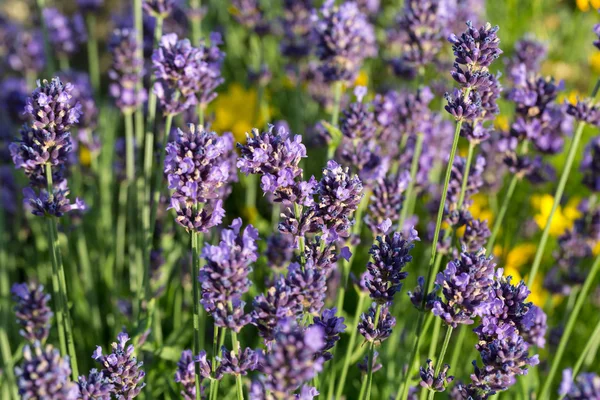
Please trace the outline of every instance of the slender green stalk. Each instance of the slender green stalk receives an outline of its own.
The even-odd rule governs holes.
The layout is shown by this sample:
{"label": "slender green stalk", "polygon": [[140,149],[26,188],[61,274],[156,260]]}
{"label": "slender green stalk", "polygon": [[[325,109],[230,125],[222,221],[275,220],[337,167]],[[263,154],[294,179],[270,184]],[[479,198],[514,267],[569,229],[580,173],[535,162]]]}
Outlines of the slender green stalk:
{"label": "slender green stalk", "polygon": [[600,269],[600,255],[597,256],[589,273],[583,285],[574,307],[569,317],[559,344],[552,361],[550,371],[545,380],[541,390],[537,398],[542,399],[550,398],[550,387],[555,376],[560,366],[561,359],[568,344],[569,340],[578,318],[581,310],[588,297],[591,288],[597,274]]}
{"label": "slender green stalk", "polygon": [[93,273],[87,243],[85,229],[79,228],[76,237],[76,241],[77,251],[83,276],[83,286],[87,296],[90,301],[90,305],[92,313],[92,325],[95,333],[101,332],[101,324],[102,318],[99,307],[99,303],[97,293],[95,289],[95,280]]}
{"label": "slender green stalk", "polygon": [[98,97],[100,88],[100,71],[99,64],[98,47],[96,35],[96,17],[94,13],[88,13],[86,16],[87,29],[88,33],[87,49],[88,61],[89,75],[94,92]]}
{"label": "slender green stalk", "polygon": [[[585,121],[580,121],[578,125],[569,149],[566,162],[565,162],[559,183],[554,196],[554,201],[547,221],[539,243],[537,249],[531,271],[526,286],[531,287],[536,277],[544,253],[548,238],[553,216],[561,201],[566,184],[568,180],[575,157],[579,149],[579,146],[585,125]],[[594,99],[600,89],[600,78],[596,83],[590,98]]]}
{"label": "slender green stalk", "polygon": [[[193,316],[194,342],[194,355],[200,354],[200,293],[198,276],[200,261],[200,251],[202,238],[200,233],[194,231],[191,235],[192,251],[193,262],[192,265],[193,293],[193,310],[194,314]],[[201,394],[200,381],[201,383],[200,367],[199,363],[194,363],[195,367],[196,400],[200,400]]]}
{"label": "slender green stalk", "polygon": [[396,392],[395,400],[406,400],[408,396],[408,393],[410,385],[410,374],[414,364],[415,364],[419,352],[421,341],[421,337],[424,318],[425,312],[419,312],[419,314],[416,326],[416,336],[414,342],[413,347],[411,351],[408,365],[406,369],[403,373],[402,378],[399,382],[398,388]]}
{"label": "slender green stalk", "polygon": [[39,12],[39,19],[41,26],[44,46],[44,50],[46,62],[46,72],[48,76],[53,76],[56,70],[54,62],[53,54],[50,47],[49,38],[47,27],[43,13],[45,6],[45,0],[37,0],[37,4]]}
{"label": "slender green stalk", "polygon": [[459,335],[455,344],[452,354],[450,364],[451,367],[457,370],[458,363],[467,333],[469,329],[461,324],[459,327]]}
{"label": "slender green stalk", "polygon": [[133,182],[135,173],[134,146],[133,125],[133,116],[131,112],[124,113],[125,120],[125,124],[126,156],[126,177],[130,186]]}
{"label": "slender green stalk", "polygon": [[[235,374],[236,384],[237,399],[239,400],[243,400],[244,398],[243,389],[242,378],[240,374]],[[231,332],[232,347],[233,351],[237,353],[239,350],[239,345],[236,332],[232,329]]]}
{"label": "slender green stalk", "polygon": [[468,179],[470,174],[471,165],[475,147],[475,145],[473,142],[469,142],[468,154],[464,168],[463,174],[460,194],[458,204],[459,210],[462,206],[465,198],[466,192],[466,188],[468,183]]}
{"label": "slender green stalk", "polygon": [[[572,371],[572,380],[575,381],[587,356],[590,352],[595,343],[600,337],[600,322],[599,320],[593,332],[589,337],[587,341],[586,345],[584,349],[578,358],[576,363]],[[565,397],[565,393],[558,398],[561,400]]]}
{"label": "slender green stalk", "polygon": [[[214,326],[213,337],[213,351],[211,363],[212,367],[213,374],[216,370],[216,357],[219,349],[218,345],[219,341],[220,329],[215,322]],[[209,398],[211,400],[214,398],[214,393],[216,389],[217,383],[219,381],[213,380],[210,381]]]}
{"label": "slender green stalk", "polygon": [[496,238],[502,225],[505,216],[513,195],[518,182],[520,181],[520,177],[518,175],[514,174],[511,180],[506,194],[499,212],[497,215],[487,246],[487,254],[492,254]]}
{"label": "slender green stalk", "polygon": [[193,45],[196,46],[198,45],[202,37],[202,32],[201,25],[202,21],[201,10],[201,0],[189,0],[189,6],[190,10],[193,14],[190,19],[191,21],[191,37]]}
{"label": "slender green stalk", "polygon": [[[438,376],[440,372],[450,339],[452,335],[453,329],[451,326],[448,326],[445,337],[442,349],[441,350],[440,355],[437,361],[436,362],[436,366],[434,376]],[[435,392],[436,391],[430,391],[429,394],[428,399],[431,400],[434,398]]]}
{"label": "slender green stalk", "polygon": [[362,381],[358,399],[361,400],[363,400],[366,390],[367,384],[367,380],[368,382],[367,376],[365,376]]}
{"label": "slender green stalk", "polygon": [[125,181],[119,185],[118,206],[118,212],[116,228],[116,238],[115,242],[116,248],[116,274],[119,278],[122,275],[125,263],[125,246],[127,241],[125,240],[126,230],[127,197],[128,187],[127,182]]}
{"label": "slender green stalk", "polygon": [[337,127],[339,122],[340,105],[343,88],[343,81],[336,81],[333,86],[334,96],[334,101],[332,113],[331,118],[331,125]]}
{"label": "slender green stalk", "polygon": [[447,194],[452,167],[453,166],[461,130],[462,124],[462,120],[457,122],[453,140],[453,142],[446,170],[446,173],[440,202],[438,212],[432,245],[431,257],[429,264],[429,270],[425,286],[428,292],[430,290],[430,286],[432,286],[433,280],[437,273],[437,268],[434,267],[440,231],[443,218]]}
{"label": "slender green stalk", "polygon": [[351,331],[351,334],[344,358],[343,366],[336,392],[335,399],[338,400],[341,398],[345,385],[348,370],[350,365],[352,352],[353,352],[357,336],[358,329],[357,328],[365,301],[366,297],[366,294],[361,292],[359,296],[358,304],[356,308]]}
{"label": "slender green stalk", "polygon": [[410,180],[406,191],[406,195],[404,203],[401,212],[400,221],[399,219],[397,230],[400,231],[402,230],[405,222],[408,215],[409,209],[408,204],[414,202],[413,195],[415,184],[416,175],[418,171],[419,164],[419,160],[421,155],[424,136],[422,133],[418,133],[416,139],[415,147],[412,158],[410,174]]}
{"label": "slender green stalk", "polygon": [[170,114],[166,116],[165,127],[162,138],[159,138],[160,142],[159,153],[159,167],[154,177],[154,185],[152,189],[153,194],[152,199],[150,219],[150,234],[153,235],[156,224],[156,216],[158,208],[158,204],[160,199],[160,194],[162,187],[161,183],[163,176],[163,167],[166,154],[165,149],[166,142],[168,139],[174,115]]}
{"label": "slender green stalk", "polygon": [[[370,400],[371,394],[373,376],[374,358],[374,349],[375,343],[373,340],[370,344],[369,351],[368,377],[367,382],[366,395],[365,399]],[[379,303],[377,306],[374,322],[374,326],[377,328],[379,322],[381,311],[381,306]]]}
{"label": "slender green stalk", "polygon": [[567,159],[561,175],[559,183],[554,195],[554,201],[539,243],[537,249],[529,276],[527,282],[527,287],[532,287],[533,282],[534,282],[543,257],[549,235],[553,217],[561,201],[571,170],[575,157],[577,153],[585,125],[585,121],[580,121],[578,125],[568,152]]}
{"label": "slender green stalk", "polygon": [[[53,267],[52,280],[54,288],[53,289],[56,303],[60,308],[57,313],[57,325],[59,325],[59,337],[62,355],[69,354],[71,361],[72,378],[75,382],[78,378],[77,356],[74,347],[68,302],[66,283],[62,261],[62,257],[60,253],[60,247],[55,217],[47,216],[50,248]],[[51,163],[46,164],[46,176],[48,193],[52,197],[53,189],[53,180]],[[60,326],[62,322],[63,327],[62,332]],[[60,339],[61,333],[63,337]]]}

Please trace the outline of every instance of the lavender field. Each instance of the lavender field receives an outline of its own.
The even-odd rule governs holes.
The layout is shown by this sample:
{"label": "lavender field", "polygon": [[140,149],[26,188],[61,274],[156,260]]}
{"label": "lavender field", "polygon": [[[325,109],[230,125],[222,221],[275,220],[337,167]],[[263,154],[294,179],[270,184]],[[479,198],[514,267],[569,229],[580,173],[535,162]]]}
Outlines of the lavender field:
{"label": "lavender field", "polygon": [[0,4],[0,400],[60,400],[159,399],[212,400],[435,400],[600,400],[600,103],[600,0],[2,0]]}

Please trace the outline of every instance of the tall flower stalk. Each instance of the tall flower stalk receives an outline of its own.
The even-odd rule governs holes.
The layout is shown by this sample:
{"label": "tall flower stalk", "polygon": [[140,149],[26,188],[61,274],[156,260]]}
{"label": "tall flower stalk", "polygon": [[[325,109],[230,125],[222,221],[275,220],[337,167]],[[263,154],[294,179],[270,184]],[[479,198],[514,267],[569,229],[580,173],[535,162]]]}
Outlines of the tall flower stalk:
{"label": "tall flower stalk", "polygon": [[[482,102],[482,90],[486,89],[492,85],[493,76],[488,72],[488,67],[503,52],[498,48],[499,40],[496,34],[498,27],[492,27],[489,23],[476,30],[469,21],[466,30],[461,36],[451,35],[448,40],[452,43],[455,57],[455,65],[451,75],[461,86],[460,90],[455,89],[454,93],[446,96],[448,103],[444,108],[456,119],[456,128],[454,133],[452,146],[447,166],[441,198],[437,216],[429,265],[429,271],[425,286],[427,291],[433,284],[433,279],[437,273],[437,268],[434,268],[441,225],[444,215],[448,188],[462,126],[465,121],[472,123],[480,118],[486,111]],[[409,362],[409,368],[400,382],[396,399],[406,400],[408,395],[409,377],[417,356],[416,352],[419,348],[419,344],[421,336],[420,331],[422,327],[424,316],[420,313],[417,325],[417,334]]]}

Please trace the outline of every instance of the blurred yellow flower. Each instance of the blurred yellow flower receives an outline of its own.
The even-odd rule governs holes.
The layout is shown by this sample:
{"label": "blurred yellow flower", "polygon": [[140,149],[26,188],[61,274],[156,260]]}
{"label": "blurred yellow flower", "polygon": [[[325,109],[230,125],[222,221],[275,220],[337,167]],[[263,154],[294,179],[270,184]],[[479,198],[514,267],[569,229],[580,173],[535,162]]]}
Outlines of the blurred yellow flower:
{"label": "blurred yellow flower", "polygon": [[215,131],[219,133],[231,131],[238,142],[245,142],[246,136],[246,132],[250,132],[253,127],[259,127],[265,124],[263,120],[255,121],[257,109],[257,95],[256,90],[252,89],[245,90],[241,85],[235,83],[228,86],[227,92],[219,94],[213,105],[215,112],[215,120],[212,127]]}
{"label": "blurred yellow flower", "polygon": [[89,167],[91,164],[92,156],[90,151],[87,147],[83,146],[80,146],[79,155],[80,163],[82,166]]}
{"label": "blurred yellow flower", "polygon": [[572,90],[568,93],[561,93],[558,97],[558,102],[562,104],[565,100],[574,105],[577,104],[578,98],[582,97],[579,91],[575,90]]}
{"label": "blurred yellow flower", "polygon": [[469,209],[470,212],[473,218],[481,220],[487,220],[489,226],[491,230],[493,223],[493,215],[492,211],[489,207],[488,200],[486,196],[481,194],[477,194],[472,198],[473,202]]}
{"label": "blurred yellow flower", "polygon": [[589,63],[592,70],[597,73],[600,73],[600,52],[594,52],[589,58]]}
{"label": "blurred yellow flower", "polygon": [[521,243],[512,248],[508,253],[506,257],[505,264],[507,268],[510,267],[519,270],[524,265],[528,263],[532,260],[537,248],[535,244],[531,243]]}
{"label": "blurred yellow flower", "polygon": [[509,122],[507,116],[502,115],[498,115],[494,121],[494,124],[495,128],[505,131],[508,130],[509,126]]}
{"label": "blurred yellow flower", "polygon": [[[577,199],[571,199],[564,208],[559,205],[552,219],[550,227],[550,235],[554,236],[558,236],[564,233],[568,229],[572,228],[575,219],[576,219],[582,215],[577,209]],[[534,220],[540,229],[544,229],[551,211],[554,199],[552,195],[546,194],[542,195],[536,195],[532,196],[531,201],[532,206],[538,211],[534,216]]]}
{"label": "blurred yellow flower", "polygon": [[368,86],[369,78],[367,74],[364,70],[361,70],[358,75],[354,83],[355,86]]}
{"label": "blurred yellow flower", "polygon": [[587,12],[592,8],[595,9],[599,9],[600,7],[600,0],[576,0],[576,4],[580,11]]}

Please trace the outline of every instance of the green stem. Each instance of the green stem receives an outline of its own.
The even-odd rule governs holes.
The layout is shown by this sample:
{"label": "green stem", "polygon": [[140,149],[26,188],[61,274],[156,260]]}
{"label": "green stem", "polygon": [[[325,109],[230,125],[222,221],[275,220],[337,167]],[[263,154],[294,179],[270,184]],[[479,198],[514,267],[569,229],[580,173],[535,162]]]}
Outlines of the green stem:
{"label": "green stem", "polygon": [[[235,374],[236,384],[237,399],[239,400],[243,400],[244,398],[243,389],[242,378],[240,374]],[[232,347],[234,352],[237,354],[239,350],[239,345],[236,332],[232,329],[231,332]]]}
{"label": "green stem", "polygon": [[366,392],[367,382],[368,380],[366,375],[365,375],[362,381],[358,399],[361,400],[363,400],[365,392]]}
{"label": "green stem", "polygon": [[[366,392],[365,400],[370,400],[371,394],[373,376],[374,358],[374,351],[375,341],[371,341],[369,350],[369,354],[368,361],[369,359],[368,369],[368,376]],[[374,325],[377,329],[379,321],[381,310],[381,306],[379,303],[377,306],[374,322]]]}
{"label": "green stem", "polygon": [[96,17],[94,13],[88,13],[86,16],[86,20],[88,31],[87,51],[88,57],[88,64],[90,79],[94,92],[98,97],[100,88],[100,73],[99,64],[98,47],[96,35]]}
{"label": "green stem", "polygon": [[189,6],[190,10],[193,14],[191,18],[191,35],[193,46],[198,46],[199,43],[202,37],[201,28],[202,17],[201,16],[201,0],[189,0]]}
{"label": "green stem", "polygon": [[[445,337],[442,349],[439,357],[436,362],[436,366],[434,376],[438,376],[440,372],[443,362],[453,330],[452,326],[448,326]],[[430,391],[429,394],[428,399],[431,400],[434,398],[436,391]]]}
{"label": "green stem", "polygon": [[424,317],[425,313],[420,311],[418,319],[416,326],[416,335],[408,365],[406,369],[403,373],[403,377],[399,382],[398,388],[396,394],[395,400],[406,400],[408,397],[408,393],[410,385],[410,375],[413,365],[414,365],[418,355],[421,341],[421,330],[423,326]]}
{"label": "green stem", "polygon": [[406,195],[401,212],[401,214],[397,229],[400,233],[403,229],[404,224],[408,215],[409,209],[408,204],[413,201],[413,191],[414,191],[416,175],[418,171],[420,157],[421,155],[424,136],[422,133],[418,133],[416,139],[415,147],[411,164],[410,176],[410,180],[406,191]]}
{"label": "green stem", "polygon": [[[193,316],[194,342],[194,355],[197,356],[200,352],[200,295],[198,276],[200,261],[200,251],[202,238],[201,233],[194,231],[191,235],[193,261],[192,266],[193,292],[193,310],[194,314]],[[201,394],[200,381],[201,383],[200,367],[199,363],[195,363],[195,376],[196,396],[196,400],[200,400]]]}
{"label": "green stem", "polygon": [[460,325],[459,330],[459,335],[455,344],[454,347],[451,358],[450,365],[456,372],[458,365],[458,361],[461,354],[462,347],[463,347],[466,336],[468,330],[466,326]]}
{"label": "green stem", "polygon": [[337,127],[339,122],[340,103],[341,101],[343,81],[336,81],[333,88],[334,94],[334,101],[332,113],[331,118],[331,125]]}
{"label": "green stem", "polygon": [[565,187],[568,180],[575,157],[579,148],[579,144],[582,136],[585,125],[585,121],[580,121],[578,125],[568,152],[567,159],[564,167],[561,176],[558,186],[554,195],[554,201],[539,243],[537,249],[530,273],[527,282],[527,286],[531,288],[535,279],[543,257],[549,235],[553,217],[562,199]]}
{"label": "green stem", "polygon": [[165,127],[162,138],[159,138],[160,142],[159,153],[159,159],[158,170],[155,174],[154,179],[154,185],[152,189],[153,194],[152,199],[150,221],[150,234],[153,236],[156,224],[156,218],[161,189],[162,189],[163,171],[164,160],[166,155],[165,146],[169,136],[174,115],[172,114],[168,114],[165,123]]}
{"label": "green stem", "polygon": [[[52,278],[56,303],[60,306],[61,310],[57,314],[57,323],[59,326],[59,336],[61,347],[61,353],[70,355],[71,364],[72,378],[75,382],[78,378],[77,358],[74,346],[68,301],[66,283],[62,261],[55,217],[49,216],[47,217],[53,268],[53,278]],[[49,196],[53,197],[53,180],[51,163],[46,164],[46,172],[47,188]],[[62,333],[63,338],[60,338],[61,332],[60,326],[62,321],[63,328]]]}
{"label": "green stem", "polygon": [[520,178],[517,174],[514,174],[511,180],[506,194],[499,212],[494,223],[490,238],[489,237],[487,248],[487,254],[492,254],[496,238],[502,225],[505,216],[509,205],[518,182],[519,182]]}
{"label": "green stem", "polygon": [[[577,360],[572,372],[572,379],[574,382],[587,356],[596,342],[600,335],[600,322],[599,320],[593,332],[589,337],[584,349]],[[563,399],[565,395],[561,395],[559,400]]]}
{"label": "green stem", "polygon": [[127,198],[128,186],[126,180],[119,185],[118,206],[118,212],[116,228],[116,238],[115,242],[116,248],[116,276],[121,278],[125,265],[125,255],[126,239],[125,240],[126,231]]}
{"label": "green stem", "polygon": [[462,181],[460,194],[458,204],[458,208],[460,209],[464,203],[468,181],[470,173],[471,165],[475,147],[475,145],[473,142],[469,142],[468,154],[464,168]]}
{"label": "green stem", "polygon": [[357,336],[358,329],[357,325],[358,325],[366,297],[366,294],[361,292],[359,296],[358,304],[356,308],[352,326],[351,334],[344,358],[343,366],[339,382],[337,385],[337,388],[335,398],[337,400],[341,398],[345,385],[348,370],[350,365],[352,352],[353,352]]}
{"label": "green stem", "polygon": [[40,22],[42,30],[44,47],[44,51],[46,59],[46,72],[48,76],[53,76],[55,72],[55,67],[54,60],[49,41],[49,37],[47,28],[45,20],[43,13],[45,6],[45,0],[37,0],[37,3],[39,11]]}
{"label": "green stem", "polygon": [[574,307],[569,316],[569,318],[552,362],[550,371],[546,379],[539,395],[537,398],[542,399],[550,398],[550,387],[560,365],[561,360],[565,350],[569,342],[569,340],[578,318],[581,310],[588,297],[591,288],[597,273],[600,268],[600,255],[597,256],[591,269],[583,285]]}
{"label": "green stem", "polygon": [[133,123],[133,115],[130,111],[124,114],[125,120],[125,129],[126,151],[126,176],[129,186],[133,183],[135,172],[134,148]]}
{"label": "green stem", "polygon": [[431,257],[429,263],[429,271],[426,280],[425,287],[428,292],[438,271],[434,267],[440,231],[443,218],[448,189],[452,168],[454,162],[462,125],[462,120],[458,120],[454,135],[453,142],[446,170],[445,179],[438,211],[432,246]]}

